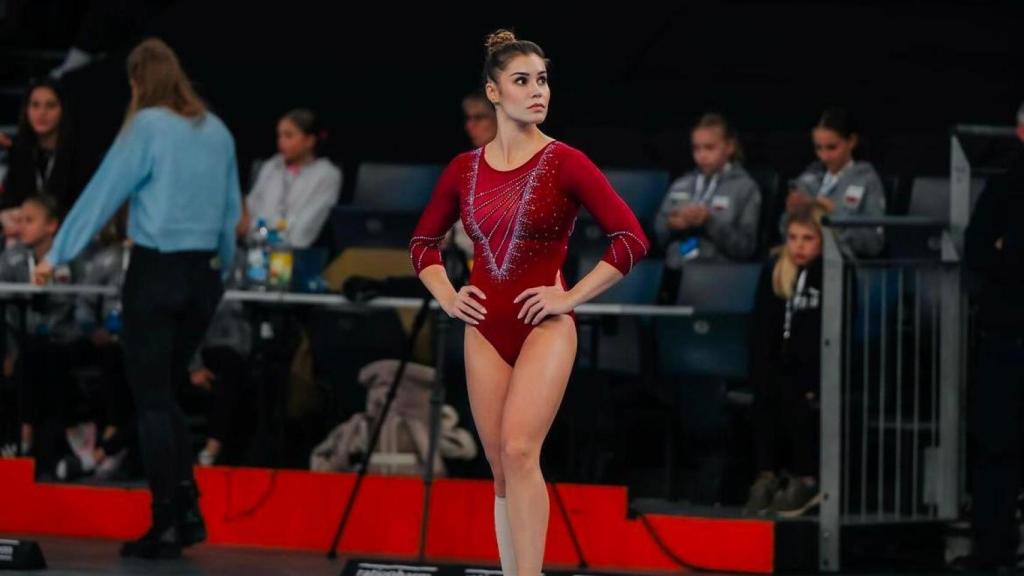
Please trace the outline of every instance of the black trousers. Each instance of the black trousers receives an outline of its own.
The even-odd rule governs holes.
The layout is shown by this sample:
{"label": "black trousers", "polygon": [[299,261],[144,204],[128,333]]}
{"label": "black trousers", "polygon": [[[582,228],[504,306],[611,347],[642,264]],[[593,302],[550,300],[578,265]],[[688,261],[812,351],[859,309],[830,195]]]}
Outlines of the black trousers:
{"label": "black trousers", "polygon": [[136,403],[140,453],[148,483],[153,495],[153,509],[172,502],[177,485],[192,481],[192,453],[185,416],[177,400],[177,384],[187,377],[189,360],[199,347],[223,293],[220,271],[211,267],[214,252],[185,252],[163,253],[139,246],[134,246],[123,289],[123,341],[126,375]]}
{"label": "black trousers", "polygon": [[772,376],[758,379],[753,415],[755,462],[758,472],[786,470],[797,476],[817,477],[819,473],[820,447],[820,387],[796,378],[784,371]]}
{"label": "black trousers", "polygon": [[1019,537],[1015,518],[1017,497],[1021,487],[1022,418],[1024,414],[1024,338],[1012,338],[980,331],[978,343],[971,411],[971,425],[974,453],[972,468],[974,516],[973,525],[975,553],[982,559],[1003,564],[1014,564]]}

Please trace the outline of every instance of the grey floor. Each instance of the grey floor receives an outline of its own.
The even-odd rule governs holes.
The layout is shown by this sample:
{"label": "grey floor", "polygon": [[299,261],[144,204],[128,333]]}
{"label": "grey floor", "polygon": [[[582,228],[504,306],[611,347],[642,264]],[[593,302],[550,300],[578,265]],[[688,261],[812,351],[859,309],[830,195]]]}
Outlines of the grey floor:
{"label": "grey floor", "polygon": [[340,560],[330,561],[322,554],[204,546],[190,548],[180,559],[157,561],[119,558],[120,542],[105,540],[40,537],[30,537],[40,544],[48,566],[45,571],[0,571],[0,574],[39,574],[69,576],[101,574],[126,575],[183,576],[218,575],[272,576],[283,575],[339,575],[344,563]]}
{"label": "grey floor", "polygon": [[[329,561],[324,554],[205,546],[190,548],[181,559],[153,561],[121,559],[118,554],[120,543],[107,540],[46,537],[28,537],[40,544],[49,568],[42,571],[0,571],[0,575],[14,574],[75,576],[101,574],[110,575],[185,576],[213,575],[230,576],[326,575],[339,576],[345,565],[343,560]],[[547,571],[548,576],[575,576],[578,571]],[[475,569],[465,571],[475,575],[492,574],[495,567],[491,565],[485,572]],[[585,571],[587,575],[602,574],[597,571]],[[601,576],[625,576],[605,573]],[[398,561],[404,565],[417,563]],[[382,559],[382,563],[392,563]]]}
{"label": "grey floor", "polygon": [[[121,559],[118,552],[121,543],[108,540],[47,537],[27,537],[39,543],[49,568],[42,571],[18,571],[0,570],[0,575],[12,574],[68,576],[95,575],[199,576],[214,575],[232,576],[236,575],[253,576],[300,575],[306,576],[340,575],[344,567],[344,560],[329,561],[324,554],[237,548],[216,546],[197,546],[186,551],[182,558],[174,560],[148,561],[133,559]],[[901,576],[923,576],[923,573],[905,573]],[[575,571],[552,573],[570,575]],[[5,534],[5,538],[16,537]]]}

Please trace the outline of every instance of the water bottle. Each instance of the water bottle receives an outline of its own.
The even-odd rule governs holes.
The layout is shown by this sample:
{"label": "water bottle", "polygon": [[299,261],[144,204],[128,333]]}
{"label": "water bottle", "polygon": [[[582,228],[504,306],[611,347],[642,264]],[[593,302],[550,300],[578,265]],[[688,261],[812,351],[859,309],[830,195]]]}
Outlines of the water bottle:
{"label": "water bottle", "polygon": [[257,219],[256,225],[247,238],[246,247],[246,288],[253,290],[266,290],[268,284],[269,268],[269,253],[270,231],[264,218]]}
{"label": "water bottle", "polygon": [[279,219],[274,229],[270,231],[270,285],[273,289],[286,291],[290,288],[293,268],[293,253],[287,237],[287,222],[283,219]]}

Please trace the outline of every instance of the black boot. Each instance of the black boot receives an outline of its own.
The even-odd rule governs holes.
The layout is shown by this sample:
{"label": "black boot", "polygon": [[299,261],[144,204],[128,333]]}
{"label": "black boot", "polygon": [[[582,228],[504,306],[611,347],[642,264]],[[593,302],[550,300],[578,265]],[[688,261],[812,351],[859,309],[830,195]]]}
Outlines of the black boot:
{"label": "black boot", "polygon": [[178,516],[177,521],[180,544],[185,547],[204,542],[207,537],[206,527],[198,503],[199,493],[193,481],[179,485],[176,492]]}
{"label": "black boot", "polygon": [[173,501],[153,505],[153,519],[151,528],[139,539],[124,543],[121,549],[121,557],[137,557],[147,559],[176,558],[180,556],[182,548],[176,524],[174,520],[177,514]]}

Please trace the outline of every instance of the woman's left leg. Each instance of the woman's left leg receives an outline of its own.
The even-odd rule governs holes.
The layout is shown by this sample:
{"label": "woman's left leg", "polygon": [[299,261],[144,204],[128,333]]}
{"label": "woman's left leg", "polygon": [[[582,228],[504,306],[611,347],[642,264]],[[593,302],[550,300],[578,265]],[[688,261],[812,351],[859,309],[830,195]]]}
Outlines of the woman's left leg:
{"label": "woman's left leg", "polygon": [[561,315],[542,322],[528,336],[513,369],[502,422],[501,455],[505,477],[509,520],[519,575],[538,576],[542,568],[549,512],[547,487],[540,468],[540,451],[562,400],[575,359],[577,339],[575,324],[569,316]]}

